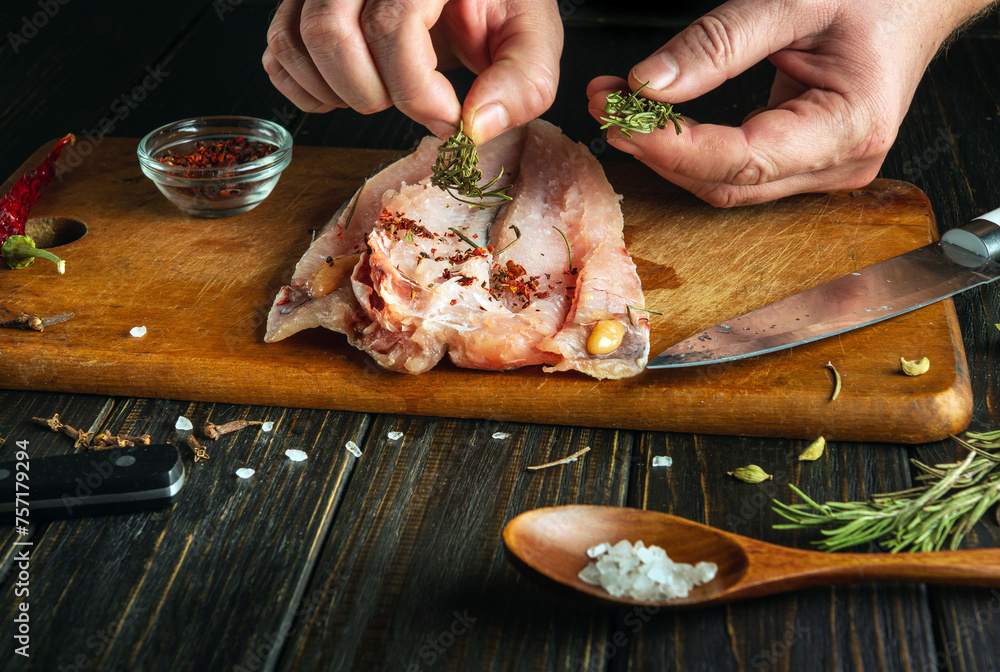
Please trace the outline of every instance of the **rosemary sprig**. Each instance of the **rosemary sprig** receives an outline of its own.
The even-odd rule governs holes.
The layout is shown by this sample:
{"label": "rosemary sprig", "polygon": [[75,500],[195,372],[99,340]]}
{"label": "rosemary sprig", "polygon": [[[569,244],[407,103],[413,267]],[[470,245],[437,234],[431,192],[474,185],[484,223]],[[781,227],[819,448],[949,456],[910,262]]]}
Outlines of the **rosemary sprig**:
{"label": "rosemary sprig", "polygon": [[679,123],[683,116],[674,111],[671,104],[653,101],[638,95],[648,85],[647,81],[635,91],[627,95],[620,91],[609,95],[605,107],[606,117],[600,118],[603,123],[601,130],[614,126],[619,127],[623,135],[631,139],[631,132],[649,133],[656,129],[665,129],[668,123],[672,123],[678,136],[682,131],[682,127]]}
{"label": "rosemary sprig", "polygon": [[573,265],[572,248],[568,239],[565,233],[558,227],[554,226],[551,227],[559,233],[563,240],[567,249],[568,257],[568,264],[569,272],[572,273],[574,268]]}
{"label": "rosemary sprig", "polygon": [[922,484],[906,490],[875,495],[869,501],[818,504],[793,485],[788,486],[804,501],[791,505],[775,501],[774,511],[791,522],[773,525],[774,529],[798,529],[819,528],[826,538],[814,543],[823,551],[833,551],[877,540],[890,552],[939,550],[945,546],[956,550],[964,537],[993,505],[1000,501],[1000,430],[982,433],[966,432],[964,438],[952,437],[970,452],[962,461],[931,466],[914,459],[909,460],[921,473],[915,479]]}
{"label": "rosemary sprig", "polygon": [[438,156],[433,167],[431,181],[433,185],[447,192],[455,199],[472,207],[484,208],[498,206],[513,199],[505,193],[512,185],[492,190],[504,173],[501,166],[499,174],[482,187],[478,184],[483,178],[483,172],[478,168],[479,158],[478,151],[474,142],[463,134],[461,123],[458,132],[438,147]]}
{"label": "rosemary sprig", "polygon": [[455,227],[449,227],[449,231],[450,231],[475,250],[482,247],[465,235]]}

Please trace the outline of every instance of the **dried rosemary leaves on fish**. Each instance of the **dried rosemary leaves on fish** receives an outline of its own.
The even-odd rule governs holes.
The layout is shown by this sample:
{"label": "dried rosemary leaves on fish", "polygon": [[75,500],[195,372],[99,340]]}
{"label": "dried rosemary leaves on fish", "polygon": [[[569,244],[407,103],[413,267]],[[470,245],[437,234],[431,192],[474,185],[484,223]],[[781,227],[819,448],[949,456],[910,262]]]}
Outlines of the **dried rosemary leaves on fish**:
{"label": "dried rosemary leaves on fish", "polygon": [[681,134],[682,128],[679,122],[684,118],[674,110],[671,104],[653,101],[638,95],[648,85],[648,81],[632,93],[626,95],[621,91],[610,94],[604,108],[607,116],[600,119],[604,123],[601,128],[606,129],[612,126],[618,127],[623,135],[631,139],[631,132],[649,133],[657,129],[665,129],[669,123],[673,124],[676,134]]}
{"label": "dried rosemary leaves on fish", "polygon": [[433,167],[431,181],[432,185],[444,190],[457,200],[472,207],[484,208],[498,206],[513,199],[505,193],[511,185],[493,189],[504,173],[502,166],[499,174],[483,186],[478,185],[483,179],[483,172],[478,168],[479,158],[478,151],[474,142],[464,134],[461,124],[458,132],[443,143],[438,149],[438,156]]}
{"label": "dried rosemary leaves on fish", "polygon": [[964,537],[991,507],[1000,502],[1000,430],[982,433],[966,432],[963,438],[952,437],[970,452],[962,461],[931,466],[914,459],[909,461],[922,473],[915,478],[921,485],[902,491],[875,495],[869,501],[819,504],[792,485],[788,486],[804,501],[791,505],[774,500],[774,511],[791,522],[773,525],[775,529],[820,529],[825,538],[814,544],[823,551],[835,551],[877,540],[889,551],[932,551],[946,547],[956,550]]}

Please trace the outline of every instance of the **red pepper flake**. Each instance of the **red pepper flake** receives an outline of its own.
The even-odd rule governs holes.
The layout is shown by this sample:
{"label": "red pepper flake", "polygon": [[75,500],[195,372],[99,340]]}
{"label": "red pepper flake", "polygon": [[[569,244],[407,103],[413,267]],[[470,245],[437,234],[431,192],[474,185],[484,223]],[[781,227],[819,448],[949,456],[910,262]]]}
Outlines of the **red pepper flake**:
{"label": "red pepper flake", "polygon": [[391,236],[396,236],[398,232],[403,232],[404,237],[409,234],[408,242],[412,242],[412,237],[417,236],[428,239],[432,239],[436,237],[425,228],[412,219],[407,218],[400,213],[394,214],[384,207],[376,225],[389,232]]}
{"label": "red pepper flake", "polygon": [[457,299],[453,299],[448,303],[453,306],[457,304]]}
{"label": "red pepper flake", "polygon": [[471,248],[457,253],[448,258],[451,263],[456,265],[463,264],[473,258],[484,258],[490,255],[486,248]]}
{"label": "red pepper flake", "polygon": [[538,289],[538,276],[527,276],[525,268],[509,259],[503,267],[497,266],[491,277],[491,287],[490,291],[494,298],[500,300],[507,291],[521,302],[524,307],[531,301],[532,296]]}
{"label": "red pepper flake", "polygon": [[458,281],[459,286],[468,286],[475,282],[477,278],[470,276],[462,276]]}
{"label": "red pepper flake", "polygon": [[30,210],[39,199],[42,188],[49,184],[55,176],[54,163],[59,157],[64,146],[75,142],[75,136],[69,133],[59,141],[36,169],[25,174],[15,183],[10,192],[0,200],[0,251],[7,264],[13,269],[22,268],[31,264],[37,256],[57,263],[58,272],[63,274],[65,266],[63,261],[48,251],[36,248],[34,240],[26,235],[25,228]]}
{"label": "red pepper flake", "polygon": [[[276,145],[264,142],[252,142],[241,136],[234,138],[226,138],[218,140],[207,145],[200,139],[196,140],[195,149],[187,154],[176,154],[168,150],[166,154],[156,158],[159,162],[171,166],[196,169],[207,168],[221,168],[245,164],[266,157],[278,149]],[[184,173],[184,177],[198,177],[198,172]]]}

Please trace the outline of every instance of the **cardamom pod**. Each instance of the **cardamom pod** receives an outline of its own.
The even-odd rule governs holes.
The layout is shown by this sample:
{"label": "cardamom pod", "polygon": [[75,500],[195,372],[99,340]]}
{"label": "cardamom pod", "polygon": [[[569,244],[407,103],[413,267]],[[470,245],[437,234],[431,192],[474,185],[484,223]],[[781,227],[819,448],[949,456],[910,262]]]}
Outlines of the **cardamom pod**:
{"label": "cardamom pod", "polygon": [[924,357],[918,360],[907,360],[901,357],[900,358],[900,363],[903,373],[909,376],[918,376],[927,372],[930,366],[930,362],[928,358]]}
{"label": "cardamom pod", "polygon": [[809,444],[798,457],[799,461],[812,461],[816,460],[822,456],[825,450],[826,444],[824,437],[821,436]]}
{"label": "cardamom pod", "polygon": [[746,483],[759,483],[768,480],[773,480],[773,476],[767,473],[759,466],[752,464],[745,467],[741,467],[726,473]]}

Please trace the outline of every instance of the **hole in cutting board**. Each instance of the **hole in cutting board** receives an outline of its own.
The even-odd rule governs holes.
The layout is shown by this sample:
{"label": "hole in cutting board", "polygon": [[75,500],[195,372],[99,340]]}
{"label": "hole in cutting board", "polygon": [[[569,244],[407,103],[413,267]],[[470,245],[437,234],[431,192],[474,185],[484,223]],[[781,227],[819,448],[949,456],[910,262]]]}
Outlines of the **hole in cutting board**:
{"label": "hole in cutting board", "polygon": [[84,223],[72,218],[60,217],[30,218],[25,225],[25,232],[34,240],[37,247],[45,249],[57,247],[77,241],[87,233],[88,229]]}

